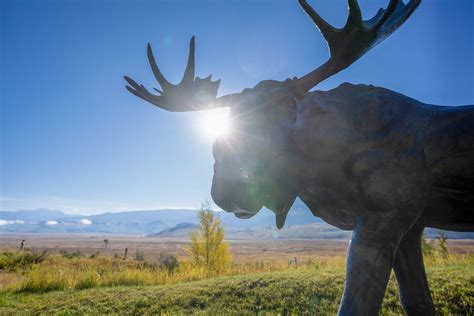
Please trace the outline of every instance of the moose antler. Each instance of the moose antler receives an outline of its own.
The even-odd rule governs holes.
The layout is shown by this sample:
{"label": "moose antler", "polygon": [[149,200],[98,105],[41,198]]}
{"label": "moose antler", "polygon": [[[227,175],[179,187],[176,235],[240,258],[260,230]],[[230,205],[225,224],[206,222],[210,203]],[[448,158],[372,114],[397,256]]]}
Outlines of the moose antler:
{"label": "moose antler", "polygon": [[319,14],[304,0],[297,0],[304,11],[308,14],[322,34],[328,45],[330,53],[330,59],[324,64],[311,72],[300,78],[292,81],[295,89],[304,92],[308,91],[322,81],[329,77],[346,68],[387,37],[403,24],[420,4],[422,0],[410,0],[409,4],[404,4],[402,0],[391,0],[386,9],[380,9],[374,17],[366,21],[363,20],[357,0],[348,0],[349,14],[345,27],[338,29],[332,26],[319,16]]}
{"label": "moose antler", "polygon": [[[390,0],[388,7],[384,9],[380,9],[374,17],[368,20],[363,20],[357,0],[348,0],[349,14],[346,24],[343,28],[339,29],[332,26],[319,16],[313,8],[304,0],[298,0],[304,11],[308,14],[322,34],[328,45],[330,53],[330,57],[328,61],[316,69],[298,79],[284,81],[284,85],[289,84],[291,89],[297,93],[305,93],[322,81],[336,73],[346,68],[387,37],[403,24],[420,4],[422,0],[410,0],[409,4],[404,4],[402,0]],[[190,48],[187,67],[180,83],[176,85],[172,84],[163,76],[156,63],[150,44],[147,49],[148,59],[154,75],[163,90],[154,89],[159,95],[152,94],[142,85],[137,84],[134,80],[127,76],[123,77],[130,84],[125,87],[135,95],[163,109],[176,112],[204,110],[219,107],[231,106],[241,102],[240,93],[227,95],[216,98],[220,80],[212,81],[210,76],[203,79],[195,76],[195,39],[193,35],[190,42]]]}
{"label": "moose antler", "polygon": [[179,112],[204,110],[228,105],[232,95],[216,98],[217,92],[221,80],[211,81],[211,75],[203,79],[195,76],[195,37],[193,36],[190,41],[190,45],[188,61],[183,77],[180,83],[176,85],[172,84],[164,77],[156,63],[150,43],[147,47],[147,52],[148,58],[152,71],[162,90],[154,89],[159,95],[152,94],[142,85],[137,84],[134,80],[127,76],[123,76],[130,86],[126,86],[127,90],[146,101],[154,105],[169,111]]}

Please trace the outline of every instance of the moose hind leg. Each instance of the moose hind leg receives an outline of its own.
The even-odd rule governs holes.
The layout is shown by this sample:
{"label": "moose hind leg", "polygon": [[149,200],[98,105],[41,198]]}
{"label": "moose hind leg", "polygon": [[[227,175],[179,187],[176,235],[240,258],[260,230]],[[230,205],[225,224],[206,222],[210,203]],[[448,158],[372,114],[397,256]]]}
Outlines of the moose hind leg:
{"label": "moose hind leg", "polygon": [[421,239],[423,231],[423,227],[415,226],[404,236],[400,243],[395,256],[394,267],[395,272],[399,287],[400,296],[403,307],[407,315],[435,315],[434,307],[431,297],[423,263],[423,258],[421,246]]}

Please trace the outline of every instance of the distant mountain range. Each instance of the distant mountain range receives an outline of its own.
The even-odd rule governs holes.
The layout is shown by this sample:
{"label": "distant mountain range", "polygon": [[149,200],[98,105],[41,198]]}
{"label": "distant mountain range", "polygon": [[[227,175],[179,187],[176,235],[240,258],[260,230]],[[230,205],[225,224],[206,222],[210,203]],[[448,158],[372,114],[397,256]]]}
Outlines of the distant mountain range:
{"label": "distant mountain range", "polygon": [[[44,209],[23,211],[0,211],[0,233],[51,233],[128,234],[149,235],[167,237],[187,237],[190,230],[195,228],[198,223],[198,211],[187,209],[169,209],[142,211],[110,212],[91,216],[65,214],[60,211]],[[324,239],[328,238],[347,239],[351,237],[351,232],[341,230],[327,224],[318,217],[314,217],[303,203],[297,200],[290,211],[284,228],[280,230],[275,229],[275,216],[271,211],[264,209],[250,219],[238,219],[233,214],[224,212],[216,212],[224,225],[228,239]],[[474,239],[474,233],[447,232],[447,237],[454,239]],[[435,229],[426,229],[427,237],[438,237],[439,231]]]}

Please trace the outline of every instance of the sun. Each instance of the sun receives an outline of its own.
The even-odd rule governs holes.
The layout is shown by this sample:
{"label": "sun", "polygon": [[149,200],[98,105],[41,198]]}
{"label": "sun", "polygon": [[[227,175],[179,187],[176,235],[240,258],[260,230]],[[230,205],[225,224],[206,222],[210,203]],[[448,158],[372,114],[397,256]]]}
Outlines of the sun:
{"label": "sun", "polygon": [[229,123],[228,119],[229,115],[229,108],[219,108],[217,109],[207,110],[200,113],[199,124],[199,128],[205,138],[212,141],[219,137],[228,135],[229,129]]}

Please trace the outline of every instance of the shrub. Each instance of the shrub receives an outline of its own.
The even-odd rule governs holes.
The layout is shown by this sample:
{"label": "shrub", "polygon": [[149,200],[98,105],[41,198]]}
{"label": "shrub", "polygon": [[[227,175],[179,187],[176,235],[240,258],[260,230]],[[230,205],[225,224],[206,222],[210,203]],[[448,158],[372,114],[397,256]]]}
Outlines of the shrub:
{"label": "shrub", "polygon": [[448,256],[449,252],[447,246],[447,238],[444,231],[440,231],[438,239],[438,253],[444,258],[446,258]]}
{"label": "shrub", "polygon": [[92,259],[99,257],[100,253],[101,252],[97,251],[96,252],[90,255],[89,258]]}
{"label": "shrub", "polygon": [[178,261],[177,257],[174,255],[161,252],[159,257],[158,258],[158,262],[160,269],[166,270],[170,272],[171,272],[175,271],[179,264]]}
{"label": "shrub", "polygon": [[60,250],[59,253],[64,257],[70,259],[74,258],[78,258],[83,257],[82,253],[78,250],[75,251],[70,253],[68,251],[64,250]]}
{"label": "shrub", "polygon": [[0,254],[0,269],[5,270],[15,270],[19,268],[26,268],[32,266],[33,264],[37,264],[43,262],[47,257],[47,251],[40,252],[30,251],[19,251],[17,252],[4,252]]}
{"label": "shrub", "polygon": [[421,240],[421,244],[423,255],[428,256],[429,256],[433,255],[434,247],[432,244],[433,243],[428,242],[426,238],[426,234],[423,232]]}
{"label": "shrub", "polygon": [[140,251],[137,250],[135,254],[135,260],[138,261],[144,261],[145,259],[145,257],[144,252]]}

